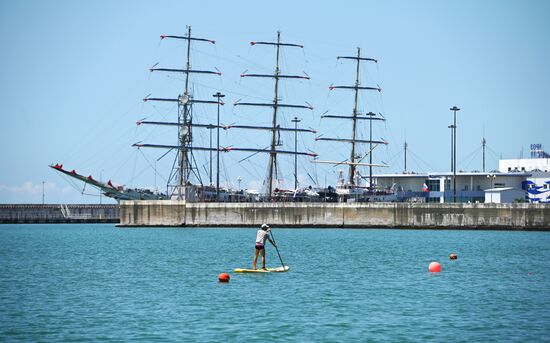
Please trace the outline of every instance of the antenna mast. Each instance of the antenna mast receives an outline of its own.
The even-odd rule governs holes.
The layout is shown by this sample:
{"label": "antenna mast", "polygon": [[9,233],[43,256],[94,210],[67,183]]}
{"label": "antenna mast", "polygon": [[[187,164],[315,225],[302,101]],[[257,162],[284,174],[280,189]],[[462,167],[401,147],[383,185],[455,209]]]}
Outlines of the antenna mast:
{"label": "antenna mast", "polygon": [[405,140],[404,145],[404,172],[408,171],[407,170],[407,152],[408,144]]}
{"label": "antenna mast", "polygon": [[486,141],[484,137],[482,140],[482,171],[485,172],[485,157]]}
{"label": "antenna mast", "polygon": [[[296,154],[294,157],[294,189],[297,190],[298,186],[297,166],[297,157],[298,155]],[[295,119],[291,120],[294,124],[295,122],[295,129],[299,128],[297,126],[300,121],[301,123],[301,120],[297,118],[299,117],[295,117],[293,118]],[[297,131],[295,131],[295,153],[297,153],[297,135]]]}

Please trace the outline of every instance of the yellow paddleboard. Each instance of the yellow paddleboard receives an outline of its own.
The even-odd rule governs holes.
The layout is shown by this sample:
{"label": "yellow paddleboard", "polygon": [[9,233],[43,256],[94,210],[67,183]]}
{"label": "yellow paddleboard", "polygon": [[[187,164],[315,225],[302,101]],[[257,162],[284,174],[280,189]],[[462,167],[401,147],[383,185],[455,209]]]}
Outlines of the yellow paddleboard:
{"label": "yellow paddleboard", "polygon": [[281,267],[274,268],[260,269],[248,269],[236,268],[233,272],[240,273],[262,273],[281,272],[286,272],[289,270],[289,266],[285,266],[284,269],[281,265]]}

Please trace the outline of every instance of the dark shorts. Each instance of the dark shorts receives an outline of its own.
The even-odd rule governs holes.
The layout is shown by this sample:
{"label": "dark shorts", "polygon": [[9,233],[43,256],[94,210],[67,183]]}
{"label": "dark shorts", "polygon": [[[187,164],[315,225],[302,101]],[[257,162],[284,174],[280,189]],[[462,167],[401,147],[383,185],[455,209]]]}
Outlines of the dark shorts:
{"label": "dark shorts", "polygon": [[255,247],[256,250],[262,250],[266,248],[264,246],[260,244],[256,244]]}

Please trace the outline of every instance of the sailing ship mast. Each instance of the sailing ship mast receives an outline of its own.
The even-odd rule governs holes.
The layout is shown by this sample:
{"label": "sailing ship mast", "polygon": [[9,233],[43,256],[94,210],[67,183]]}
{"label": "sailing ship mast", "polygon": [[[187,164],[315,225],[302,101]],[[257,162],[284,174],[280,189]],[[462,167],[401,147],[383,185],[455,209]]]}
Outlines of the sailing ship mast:
{"label": "sailing ship mast", "polygon": [[270,42],[258,41],[249,43],[253,46],[258,45],[264,45],[275,46],[276,50],[276,60],[274,74],[242,74],[241,77],[247,77],[270,78],[274,79],[274,96],[273,103],[252,103],[238,102],[233,105],[238,106],[254,106],[273,107],[272,124],[270,128],[271,134],[270,150],[262,149],[259,150],[230,148],[230,150],[269,152],[269,158],[267,182],[268,196],[273,196],[273,179],[277,177],[277,154],[307,155],[314,157],[318,155],[312,153],[292,151],[277,150],[277,136],[280,131],[309,132],[315,133],[311,130],[292,128],[281,128],[278,123],[278,108],[293,108],[314,110],[310,105],[298,105],[281,103],[279,97],[279,80],[284,79],[304,79],[309,80],[310,76],[292,75],[288,75],[282,74],[279,66],[280,50],[281,47],[292,47],[303,48],[303,45],[288,43],[282,43],[280,40],[280,31],[277,31],[277,42]]}
{"label": "sailing ship mast", "polygon": [[[299,152],[277,149],[276,138],[278,134],[283,131],[317,133],[313,130],[281,127],[277,121],[277,109],[280,107],[313,109],[309,106],[281,104],[278,98],[278,80],[282,78],[295,78],[310,79],[306,76],[282,75],[279,69],[279,46],[300,46],[295,44],[280,43],[279,33],[277,43],[265,42],[252,42],[251,45],[277,45],[277,61],[275,75],[253,74],[244,74],[240,77],[271,77],[275,79],[275,96],[273,104],[236,102],[234,106],[241,105],[274,107],[272,126],[268,126],[209,124],[193,123],[192,104],[215,104],[224,105],[222,101],[199,100],[193,98],[189,91],[189,74],[194,73],[222,75],[217,71],[195,70],[191,69],[190,60],[190,41],[209,42],[214,45],[215,41],[191,36],[191,30],[189,26],[187,36],[161,36],[162,39],[167,38],[183,39],[187,41],[187,60],[185,69],[151,68],[150,71],[173,72],[184,73],[186,76],[184,92],[176,99],[146,97],[143,101],[166,101],[178,103],[178,122],[165,122],[141,120],[138,125],[144,124],[178,126],[178,145],[140,144],[133,144],[138,147],[149,147],[171,149],[177,149],[179,166],[173,169],[169,179],[169,183],[177,175],[178,187],[177,199],[187,199],[186,192],[192,174],[201,181],[193,154],[194,151],[219,151],[224,152],[237,151],[258,153],[262,152],[270,154],[270,173],[269,180],[273,179],[273,171],[276,167],[276,154],[291,154],[313,156],[318,155],[308,152]],[[192,128],[222,129],[226,130],[231,129],[267,130],[272,132],[272,138],[270,148],[266,149],[235,147],[229,147],[211,148],[192,145]],[[271,186],[268,194],[272,193]]]}
{"label": "sailing ship mast", "polygon": [[192,127],[198,127],[207,128],[218,127],[217,125],[193,124],[193,113],[192,109],[194,104],[223,104],[219,99],[216,101],[194,99],[189,90],[189,78],[190,74],[206,74],[221,75],[220,71],[197,70],[191,69],[191,42],[204,42],[215,44],[215,40],[193,37],[191,34],[191,27],[188,25],[186,36],[165,35],[161,35],[161,39],[173,39],[184,40],[187,44],[185,69],[159,68],[151,67],[150,72],[172,72],[185,74],[185,82],[183,93],[176,98],[168,98],[146,97],[143,101],[177,102],[178,108],[178,123],[146,121],[146,120],[139,121],[138,124],[167,125],[178,126],[178,145],[140,144],[137,143],[133,145],[139,148],[143,147],[160,148],[173,150],[177,150],[176,160],[179,165],[174,164],[168,180],[168,188],[174,181],[176,184],[170,197],[177,196],[178,200],[188,199],[187,186],[190,181],[192,174],[200,181],[201,180],[195,160],[194,155],[194,151],[228,151],[224,148],[200,147],[192,145]]}
{"label": "sailing ship mast", "polygon": [[[323,141],[329,141],[351,143],[351,152],[349,161],[316,161],[316,163],[325,163],[337,165],[344,164],[349,166],[349,170],[348,181],[351,186],[356,186],[355,181],[358,166],[369,166],[369,188],[372,188],[372,167],[388,167],[384,164],[372,164],[372,152],[379,144],[389,144],[384,140],[372,140],[372,121],[384,121],[384,117],[378,116],[374,112],[369,112],[362,116],[358,109],[358,102],[359,92],[364,90],[381,92],[380,87],[372,87],[360,86],[360,63],[363,61],[378,63],[377,59],[361,57],[361,50],[358,46],[356,56],[337,56],[338,60],[343,59],[356,61],[356,75],[355,84],[351,86],[330,86],[329,90],[340,89],[348,89],[354,91],[354,104],[352,116],[346,115],[322,115],[321,118],[343,119],[352,120],[352,134],[351,138],[343,138],[317,137],[316,140]],[[369,120],[370,125],[369,136],[369,140],[357,139],[357,126],[359,120]],[[369,151],[362,157],[356,153],[356,144],[369,144]],[[361,162],[369,154],[369,163]]]}

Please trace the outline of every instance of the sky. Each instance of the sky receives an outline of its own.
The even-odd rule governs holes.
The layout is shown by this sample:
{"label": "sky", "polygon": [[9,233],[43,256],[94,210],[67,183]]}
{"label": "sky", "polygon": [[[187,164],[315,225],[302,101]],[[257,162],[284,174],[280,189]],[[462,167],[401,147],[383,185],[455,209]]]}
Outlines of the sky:
{"label": "sky", "polygon": [[[281,82],[280,102],[312,105],[314,110],[281,110],[280,126],[291,126],[294,116],[301,118],[300,126],[316,129],[318,134],[299,134],[298,150],[316,152],[321,160],[347,160],[350,144],[314,141],[315,136],[347,138],[351,136],[351,123],[320,118],[324,113],[347,115],[353,113],[353,92],[329,89],[330,85],[353,85],[355,77],[355,64],[335,57],[354,55],[358,46],[365,57],[375,58],[380,62],[361,64],[361,86],[381,86],[382,92],[363,92],[359,99],[359,111],[381,113],[387,121],[373,125],[373,139],[383,138],[390,144],[375,148],[372,162],[389,164],[387,168],[375,168],[374,173],[404,172],[403,142],[408,141],[407,170],[418,172],[449,171],[451,107],[458,106],[457,163],[458,170],[482,170],[481,139],[487,139],[487,170],[498,169],[498,159],[528,157],[530,144],[541,143],[550,151],[548,129],[550,122],[546,102],[550,89],[550,1],[341,1],[337,2],[301,1],[260,2],[256,1],[10,1],[0,1],[0,110],[2,121],[0,128],[0,203],[42,203],[42,194],[46,203],[104,203],[113,201],[99,197],[97,191],[72,182],[47,166],[59,162],[67,169],[130,187],[164,188],[174,160],[174,152],[132,147],[132,143],[176,144],[177,132],[171,127],[136,126],[137,120],[175,121],[177,112],[173,104],[143,103],[144,96],[175,97],[183,91],[183,75],[148,72],[151,66],[183,68],[186,48],[179,40],[159,40],[162,34],[184,35],[189,24],[194,36],[216,40],[216,44],[193,43],[190,60],[194,69],[221,70],[222,76],[192,76],[191,85],[195,99],[210,99],[217,90],[227,95],[220,114],[222,124],[270,125],[272,112],[268,109],[233,106],[236,101],[261,102],[273,100],[273,80],[241,78],[240,73],[273,73],[276,50],[266,46],[250,46],[251,41],[274,41],[279,30],[283,42],[303,44],[304,48],[282,48],[281,72],[311,76],[311,80],[289,80]],[[267,171],[267,155],[231,152],[221,154],[220,181],[225,186],[246,188],[260,190]],[[335,185],[340,167],[310,163],[311,159],[299,157],[298,177],[301,186]],[[266,148],[271,140],[265,132],[230,130],[220,132],[220,146]],[[281,156],[279,178],[283,187],[293,186],[293,157]],[[216,107],[198,104],[194,109],[194,122],[213,123],[216,119]],[[204,183],[208,183],[209,155],[200,153],[196,158]],[[196,145],[209,146],[209,131],[194,130]],[[284,149],[294,149],[294,134],[282,134],[281,138]],[[368,139],[368,128],[363,122],[357,131],[360,138]]]}

